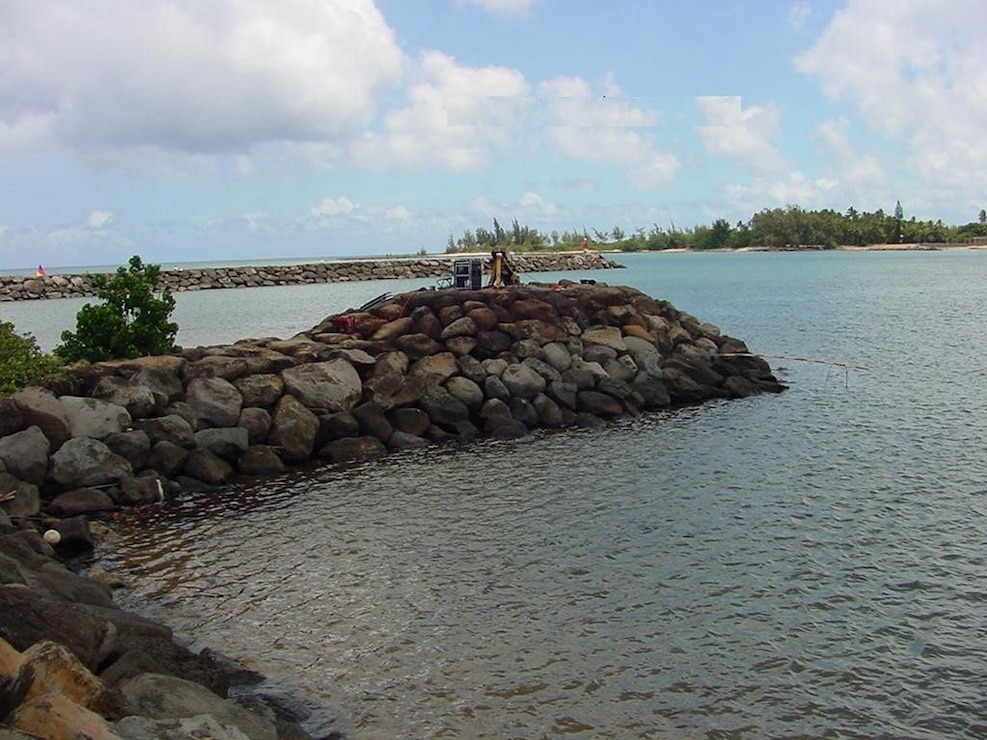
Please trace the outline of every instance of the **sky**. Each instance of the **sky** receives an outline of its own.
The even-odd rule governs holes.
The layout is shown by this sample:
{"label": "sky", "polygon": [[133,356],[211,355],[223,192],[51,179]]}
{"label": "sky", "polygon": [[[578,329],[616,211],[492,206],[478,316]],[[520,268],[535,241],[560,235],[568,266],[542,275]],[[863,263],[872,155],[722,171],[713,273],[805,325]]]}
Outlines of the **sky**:
{"label": "sky", "polygon": [[123,264],[135,253],[152,263],[333,257],[443,251],[450,235],[515,219],[542,232],[687,227],[725,218],[736,224],[762,209],[787,206],[891,212],[900,200],[906,216],[967,224],[987,205],[987,1],[975,0],[692,0],[278,0],[0,0],[0,269]]}

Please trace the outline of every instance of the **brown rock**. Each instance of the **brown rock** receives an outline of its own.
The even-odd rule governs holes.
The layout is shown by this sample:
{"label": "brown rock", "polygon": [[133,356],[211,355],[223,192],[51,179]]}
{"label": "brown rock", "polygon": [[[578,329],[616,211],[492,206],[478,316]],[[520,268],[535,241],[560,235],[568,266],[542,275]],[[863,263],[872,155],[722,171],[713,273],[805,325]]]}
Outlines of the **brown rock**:
{"label": "brown rock", "polygon": [[10,396],[10,400],[14,402],[21,416],[22,425],[26,427],[37,426],[48,440],[51,450],[56,450],[71,437],[71,430],[63,408],[54,395],[47,391],[35,388],[27,388]]}
{"label": "brown rock", "polygon": [[272,418],[272,426],[268,439],[270,445],[276,448],[281,459],[286,462],[303,462],[311,457],[319,427],[319,418],[292,395],[285,395],[276,404]]}
{"label": "brown rock", "polygon": [[271,374],[257,374],[239,378],[232,383],[240,391],[243,406],[250,407],[270,408],[282,395],[284,388],[283,380],[279,375]]}
{"label": "brown rock", "polygon": [[204,448],[198,448],[191,451],[185,459],[182,469],[182,473],[210,485],[222,485],[231,480],[234,474],[234,469],[230,464],[214,453]]}

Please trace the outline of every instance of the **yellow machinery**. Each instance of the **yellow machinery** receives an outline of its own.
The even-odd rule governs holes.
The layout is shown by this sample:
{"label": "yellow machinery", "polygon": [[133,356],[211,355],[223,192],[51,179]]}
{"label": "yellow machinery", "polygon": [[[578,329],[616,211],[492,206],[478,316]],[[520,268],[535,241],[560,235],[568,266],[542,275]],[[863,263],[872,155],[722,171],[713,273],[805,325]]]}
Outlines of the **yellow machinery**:
{"label": "yellow machinery", "polygon": [[520,276],[516,269],[510,263],[504,250],[495,249],[491,253],[491,272],[488,287],[506,287],[520,284]]}

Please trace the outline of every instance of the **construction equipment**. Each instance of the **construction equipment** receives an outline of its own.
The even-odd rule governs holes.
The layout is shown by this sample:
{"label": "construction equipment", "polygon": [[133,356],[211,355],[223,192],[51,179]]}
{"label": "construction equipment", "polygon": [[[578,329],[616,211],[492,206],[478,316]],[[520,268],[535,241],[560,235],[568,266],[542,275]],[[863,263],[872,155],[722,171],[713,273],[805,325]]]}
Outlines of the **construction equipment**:
{"label": "construction equipment", "polygon": [[491,252],[491,269],[490,280],[488,284],[489,287],[506,287],[520,284],[520,276],[518,272],[510,262],[505,251],[500,249],[496,249]]}

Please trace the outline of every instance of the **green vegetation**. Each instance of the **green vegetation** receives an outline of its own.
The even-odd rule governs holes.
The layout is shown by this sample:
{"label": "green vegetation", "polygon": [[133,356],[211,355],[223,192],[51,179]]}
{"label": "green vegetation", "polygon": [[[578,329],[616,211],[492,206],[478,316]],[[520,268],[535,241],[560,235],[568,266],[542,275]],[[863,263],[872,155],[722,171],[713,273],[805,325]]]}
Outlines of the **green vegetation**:
{"label": "green vegetation", "polygon": [[30,385],[44,386],[58,374],[60,366],[57,358],[42,353],[32,334],[18,335],[10,322],[0,322],[0,395],[7,395]]}
{"label": "green vegetation", "polygon": [[466,232],[457,240],[450,235],[446,251],[450,253],[483,251],[504,248],[520,251],[553,251],[576,250],[586,245],[621,251],[654,251],[681,248],[701,250],[757,247],[780,248],[834,248],[840,246],[865,246],[870,244],[967,242],[976,237],[987,237],[987,211],[981,210],[976,221],[958,226],[947,226],[941,221],[906,219],[901,203],[897,202],[891,215],[880,209],[872,213],[858,211],[851,206],[844,214],[831,209],[808,211],[796,206],[760,210],[750,220],[732,225],[720,217],[709,224],[680,229],[672,223],[668,229],[655,224],[651,230],[639,228],[629,235],[616,225],[608,233],[592,228],[592,237],[586,229],[543,234],[514,220],[511,229],[505,231],[495,218],[493,231],[481,227]]}
{"label": "green vegetation", "polygon": [[144,355],[164,354],[176,350],[174,340],[179,326],[168,320],[175,306],[175,300],[167,288],[157,298],[154,293],[160,278],[160,267],[156,265],[144,265],[140,257],[135,255],[129,261],[129,268],[119,267],[112,278],[107,280],[106,276],[94,276],[93,281],[98,296],[104,303],[94,305],[86,303],[77,315],[76,332],[65,331],[61,333],[62,344],[55,348],[55,354],[68,361],[85,360],[93,362],[111,359],[133,358]]}

